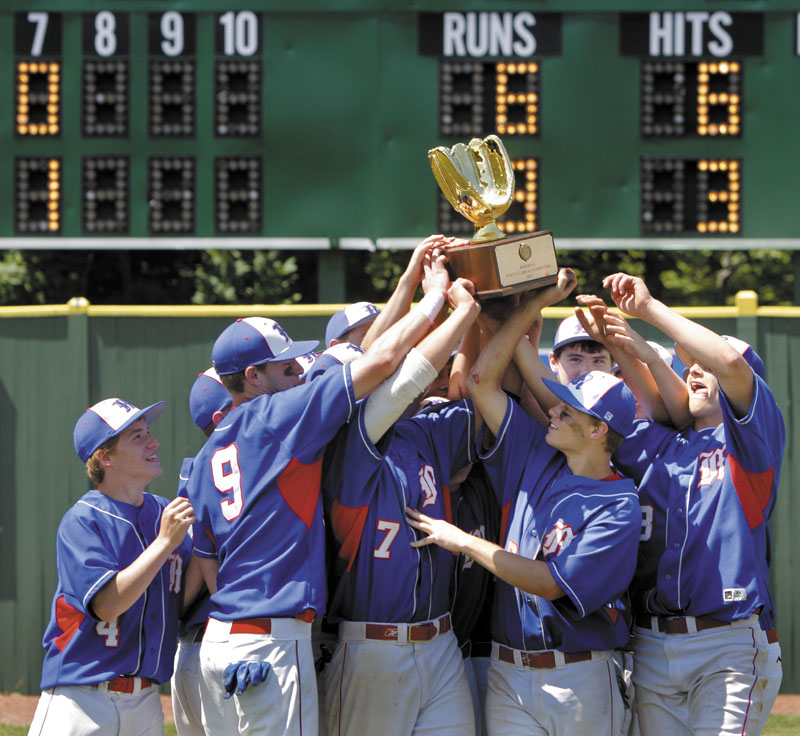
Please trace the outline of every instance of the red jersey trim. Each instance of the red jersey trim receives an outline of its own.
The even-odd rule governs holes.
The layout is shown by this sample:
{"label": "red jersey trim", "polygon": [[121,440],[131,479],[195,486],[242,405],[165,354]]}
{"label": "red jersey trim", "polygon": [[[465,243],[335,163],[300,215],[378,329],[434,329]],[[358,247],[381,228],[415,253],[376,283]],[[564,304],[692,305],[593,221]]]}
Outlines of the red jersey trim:
{"label": "red jersey trim", "polygon": [[444,485],[442,490],[445,516],[445,520],[449,523],[453,524],[452,518],[450,489],[449,485]]}
{"label": "red jersey trim", "polygon": [[331,512],[331,527],[335,537],[340,546],[338,556],[348,562],[347,571],[350,571],[354,563],[360,544],[369,509],[369,505],[354,508],[341,505],[338,501],[333,501]]}
{"label": "red jersey trim", "polygon": [[296,516],[305,524],[307,531],[309,530],[313,521],[320,495],[322,458],[308,465],[304,464],[294,457],[276,480],[277,487],[285,502]]}
{"label": "red jersey trim", "polygon": [[500,528],[500,546],[505,548],[505,545],[507,537],[511,502],[509,500],[502,508]]}
{"label": "red jersey trim", "polygon": [[79,628],[86,616],[68,603],[63,595],[56,600],[56,623],[63,633],[53,640],[59,651],[63,651]]}
{"label": "red jersey trim", "polygon": [[738,496],[751,530],[765,521],[764,513],[771,499],[774,482],[774,473],[772,468],[762,472],[757,473],[745,470],[733,455],[727,455],[731,471],[731,477]]}

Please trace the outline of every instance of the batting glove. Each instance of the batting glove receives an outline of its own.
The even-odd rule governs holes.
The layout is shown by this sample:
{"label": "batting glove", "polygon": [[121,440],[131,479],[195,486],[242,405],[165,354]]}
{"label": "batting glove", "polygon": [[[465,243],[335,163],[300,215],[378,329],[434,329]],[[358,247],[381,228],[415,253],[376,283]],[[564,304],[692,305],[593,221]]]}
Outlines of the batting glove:
{"label": "batting glove", "polygon": [[223,698],[228,699],[234,694],[239,695],[243,694],[249,685],[256,686],[266,679],[270,670],[270,663],[262,661],[243,661],[228,665],[223,672],[223,683],[226,693]]}

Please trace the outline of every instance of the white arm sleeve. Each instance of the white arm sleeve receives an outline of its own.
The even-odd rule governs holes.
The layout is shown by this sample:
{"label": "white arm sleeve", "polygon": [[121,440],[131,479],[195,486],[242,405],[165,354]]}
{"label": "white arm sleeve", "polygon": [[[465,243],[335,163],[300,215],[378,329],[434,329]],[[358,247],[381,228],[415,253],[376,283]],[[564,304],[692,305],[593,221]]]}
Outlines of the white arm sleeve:
{"label": "white arm sleeve", "polygon": [[402,414],[410,403],[426,389],[438,375],[438,371],[416,348],[412,348],[398,368],[378,389],[367,398],[364,413],[365,428],[371,442],[376,443],[391,426]]}

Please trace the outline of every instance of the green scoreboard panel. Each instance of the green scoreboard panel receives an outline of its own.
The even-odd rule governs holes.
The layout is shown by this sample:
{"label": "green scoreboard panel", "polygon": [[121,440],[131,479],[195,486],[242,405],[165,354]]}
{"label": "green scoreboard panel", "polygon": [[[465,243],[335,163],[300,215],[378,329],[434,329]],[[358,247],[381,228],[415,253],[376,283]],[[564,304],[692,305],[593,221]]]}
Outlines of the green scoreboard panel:
{"label": "green scoreboard panel", "polygon": [[560,239],[626,241],[653,248],[670,239],[713,248],[728,242],[770,247],[798,247],[800,175],[800,14],[787,2],[733,2],[657,3],[652,11],[639,2],[564,2],[528,3],[418,1],[413,8],[384,0],[289,2],[262,0],[228,7],[205,0],[0,0],[0,57],[6,100],[0,107],[0,247],[89,247],[101,241],[124,248],[144,238],[154,247],[275,244],[340,243],[416,238],[435,231],[469,235],[471,227],[439,194],[427,160],[427,149],[497,133],[504,141],[517,172],[514,204],[499,225],[510,233],[549,228]]}

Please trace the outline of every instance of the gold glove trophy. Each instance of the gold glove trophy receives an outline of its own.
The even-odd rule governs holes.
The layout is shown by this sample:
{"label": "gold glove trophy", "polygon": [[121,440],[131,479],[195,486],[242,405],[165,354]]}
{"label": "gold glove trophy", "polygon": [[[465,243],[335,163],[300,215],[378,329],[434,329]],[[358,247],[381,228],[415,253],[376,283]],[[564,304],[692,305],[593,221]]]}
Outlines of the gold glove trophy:
{"label": "gold glove trophy", "polygon": [[474,138],[467,144],[459,143],[451,148],[438,147],[427,152],[433,173],[440,188],[455,210],[474,223],[475,233],[470,244],[449,247],[447,251],[448,265],[452,275],[466,278],[473,282],[479,299],[490,299],[552,284],[557,281],[558,268],[552,232],[542,231],[506,238],[495,222],[512,204],[514,188],[513,167],[502,142],[496,135],[490,135],[483,140]]}

